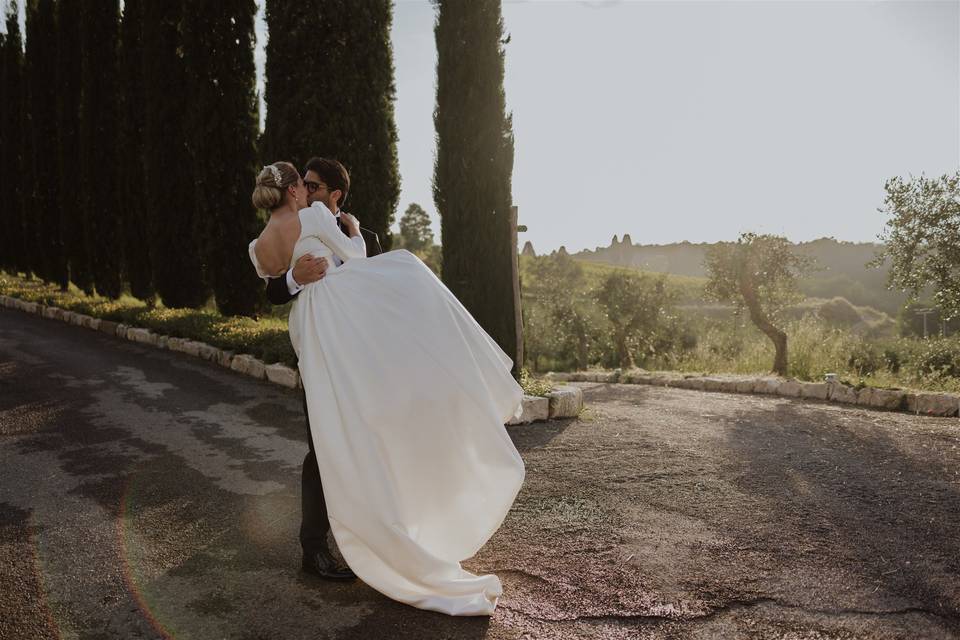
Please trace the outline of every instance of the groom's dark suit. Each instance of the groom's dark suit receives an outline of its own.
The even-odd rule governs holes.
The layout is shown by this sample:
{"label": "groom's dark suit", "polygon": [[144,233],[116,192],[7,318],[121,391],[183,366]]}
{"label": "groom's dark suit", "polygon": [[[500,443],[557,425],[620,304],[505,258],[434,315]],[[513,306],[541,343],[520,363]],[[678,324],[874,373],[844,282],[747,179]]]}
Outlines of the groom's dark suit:
{"label": "groom's dark suit", "polygon": [[[306,420],[309,451],[304,460],[302,472],[302,519],[300,531],[300,541],[305,553],[327,549],[327,534],[329,530],[329,521],[311,432],[306,400],[305,390],[302,397]],[[287,287],[285,272],[278,277],[269,279],[266,288],[267,298],[272,304],[281,305],[290,301],[299,294],[291,295]],[[361,227],[361,234],[365,241],[367,257],[371,257],[382,253],[377,234]],[[350,234],[338,216],[337,223],[340,229],[346,235]]]}

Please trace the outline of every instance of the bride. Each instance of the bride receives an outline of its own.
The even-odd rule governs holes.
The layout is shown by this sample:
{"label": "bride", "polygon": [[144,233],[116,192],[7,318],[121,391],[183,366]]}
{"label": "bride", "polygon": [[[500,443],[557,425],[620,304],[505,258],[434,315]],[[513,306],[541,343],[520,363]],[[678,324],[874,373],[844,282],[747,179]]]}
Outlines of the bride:
{"label": "bride", "polygon": [[[307,208],[304,182],[292,164],[280,162],[264,167],[257,179],[254,202],[271,210],[268,225],[250,247],[250,256],[259,276],[269,278],[292,266],[304,253],[329,259],[325,278],[306,286],[293,302],[289,317],[290,339],[297,355],[331,529],[345,561],[361,580],[387,596],[416,607],[454,615],[490,615],[503,589],[497,575],[475,575],[461,568],[460,562],[475,555],[502,523],[524,480],[525,467],[503,424],[521,410],[522,390],[510,374],[511,360],[426,265],[405,249],[367,257],[356,217],[341,213],[352,237],[342,234],[332,213],[320,201]],[[334,254],[344,262],[335,267]]]}

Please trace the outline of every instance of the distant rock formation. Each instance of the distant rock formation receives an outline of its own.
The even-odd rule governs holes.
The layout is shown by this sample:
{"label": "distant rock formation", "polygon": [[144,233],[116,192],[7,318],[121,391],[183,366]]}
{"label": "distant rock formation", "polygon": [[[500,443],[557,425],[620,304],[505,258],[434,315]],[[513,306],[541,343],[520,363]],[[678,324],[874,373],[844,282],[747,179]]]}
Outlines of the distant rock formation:
{"label": "distant rock formation", "polygon": [[526,256],[535,257],[536,253],[531,242],[527,240],[524,245],[521,252],[521,255]]}

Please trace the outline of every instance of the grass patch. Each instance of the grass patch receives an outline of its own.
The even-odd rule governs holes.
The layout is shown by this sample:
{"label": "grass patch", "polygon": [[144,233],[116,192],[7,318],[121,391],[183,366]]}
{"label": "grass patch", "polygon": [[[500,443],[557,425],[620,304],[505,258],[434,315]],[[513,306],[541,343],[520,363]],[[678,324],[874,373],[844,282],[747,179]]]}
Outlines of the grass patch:
{"label": "grass patch", "polygon": [[[842,381],[850,385],[952,392],[960,392],[960,379],[954,375],[960,368],[960,341],[955,338],[932,338],[925,340],[909,338],[892,338],[876,339],[828,324],[812,316],[786,323],[784,328],[788,336],[789,375],[801,380],[822,381],[825,373],[837,373]],[[662,354],[644,363],[645,368],[693,373],[769,374],[773,362],[774,349],[769,339],[749,323],[740,324],[725,321],[709,323],[698,328],[696,345],[687,350]]]}
{"label": "grass patch", "polygon": [[258,319],[222,316],[214,309],[170,309],[161,305],[151,306],[142,301],[127,295],[115,300],[87,295],[72,285],[67,291],[61,291],[58,287],[36,279],[25,278],[0,272],[0,294],[88,315],[93,317],[148,329],[160,334],[200,341],[225,350],[250,354],[268,364],[280,363],[296,367],[296,357],[289,339],[286,319],[271,316]]}

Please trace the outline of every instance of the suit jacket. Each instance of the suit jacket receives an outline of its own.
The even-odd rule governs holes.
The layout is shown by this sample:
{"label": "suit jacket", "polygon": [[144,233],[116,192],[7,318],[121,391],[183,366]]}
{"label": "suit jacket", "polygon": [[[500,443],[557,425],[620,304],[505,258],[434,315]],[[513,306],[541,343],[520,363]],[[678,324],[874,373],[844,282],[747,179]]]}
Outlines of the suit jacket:
{"label": "suit jacket", "polygon": [[[291,301],[298,293],[291,295],[286,284],[286,271],[279,276],[268,279],[266,286],[266,292],[268,300],[275,305],[281,305]],[[382,251],[377,234],[365,228],[360,227],[360,232],[365,241],[367,257],[379,255]],[[350,235],[345,225],[337,217],[337,223],[340,230],[346,235]]]}

